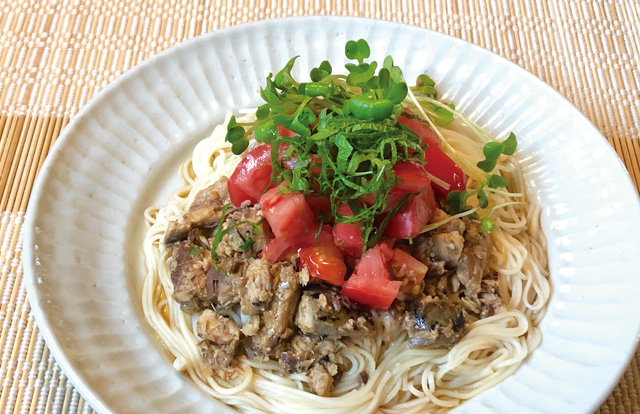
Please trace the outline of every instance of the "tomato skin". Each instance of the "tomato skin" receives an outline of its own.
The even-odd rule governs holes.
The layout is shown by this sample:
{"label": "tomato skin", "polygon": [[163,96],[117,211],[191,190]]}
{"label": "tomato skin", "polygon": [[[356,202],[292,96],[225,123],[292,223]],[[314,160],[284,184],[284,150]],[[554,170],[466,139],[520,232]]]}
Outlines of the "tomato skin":
{"label": "tomato skin", "polygon": [[240,162],[228,180],[228,190],[231,201],[235,206],[239,207],[243,202],[248,201],[254,205],[260,198],[263,193],[270,185],[270,179],[272,171],[272,166],[270,160],[270,145],[260,145],[249,151],[246,155]]}
{"label": "tomato skin", "polygon": [[321,279],[333,285],[340,286],[344,285],[344,280],[347,270],[343,254],[333,243],[332,228],[328,225],[324,225],[321,230],[319,239],[310,245],[302,247],[298,250],[300,261],[302,265],[306,265],[311,276]]}
{"label": "tomato skin", "polygon": [[[423,166],[415,162],[408,161],[398,163],[393,166],[393,171],[395,175],[401,179],[400,183],[392,187],[389,192],[387,198],[387,205],[384,211],[389,211],[405,194],[420,193],[432,184]],[[372,205],[375,201],[377,195],[368,194],[360,197],[367,205]]]}
{"label": "tomato skin", "polygon": [[[333,241],[338,248],[347,255],[352,257],[359,258],[361,257],[364,244],[361,228],[358,224],[341,223],[337,222],[333,229]],[[345,203],[338,206],[337,211],[339,214],[353,216],[352,209]]]}
{"label": "tomato skin", "polygon": [[393,249],[394,254],[390,262],[391,271],[395,279],[403,281],[403,284],[399,290],[409,296],[415,296],[418,292],[414,290],[419,288],[428,270],[428,266],[423,263],[408,253],[400,249]]}
{"label": "tomato skin", "polygon": [[344,284],[341,291],[343,295],[352,301],[372,308],[384,310],[388,308],[396,297],[402,283],[403,282],[390,280],[389,262],[393,256],[393,251],[386,243],[380,243],[367,251],[365,255],[356,266],[355,270],[351,276]]}
{"label": "tomato skin", "polygon": [[433,189],[429,187],[408,202],[406,209],[399,212],[390,219],[384,233],[385,236],[397,239],[409,239],[417,236],[424,227],[431,219],[437,207]]}
{"label": "tomato skin", "polygon": [[396,176],[402,179],[402,182],[393,187],[391,191],[406,193],[419,193],[431,185],[431,181],[429,179],[423,166],[415,162],[408,161],[398,163],[393,166],[393,170]]}
{"label": "tomato skin", "polygon": [[[249,201],[252,205],[257,202],[265,191],[275,186],[270,182],[272,173],[271,154],[271,148],[269,144],[262,144],[249,151],[240,162],[229,179],[228,184],[228,189],[230,198],[233,204],[238,207],[244,202]],[[289,145],[285,143],[279,145],[278,156],[285,168],[292,169],[297,161],[294,157],[290,158],[286,158],[285,152]]]}
{"label": "tomato skin", "polygon": [[466,189],[467,177],[464,173],[440,148],[440,139],[431,128],[417,119],[411,119],[400,115],[397,121],[405,125],[419,136],[428,146],[425,152],[425,158],[427,163],[424,167],[427,173],[449,184],[449,190],[432,181],[432,186],[437,196],[445,198],[450,191],[457,190],[461,191]]}
{"label": "tomato skin", "polygon": [[[428,125],[415,118],[408,118],[402,115],[398,117],[398,121],[406,126],[419,136],[428,146],[435,146],[440,148],[441,144],[440,138],[438,136]],[[404,112],[410,112],[406,108]]]}
{"label": "tomato skin", "polygon": [[449,184],[449,190],[440,185],[432,181],[432,186],[436,194],[440,197],[445,198],[453,190],[461,191],[465,190],[468,177],[441,149],[432,146],[425,149],[425,157],[427,161],[425,168],[427,172]]}
{"label": "tomato skin", "polygon": [[416,194],[420,193],[431,186],[431,183],[423,166],[414,162],[404,162],[400,163],[397,163],[393,168],[394,173],[400,178],[402,179],[402,182],[391,188],[388,195],[386,211],[389,211],[399,201],[402,196],[409,194]]}
{"label": "tomato skin", "polygon": [[315,235],[313,230],[315,226],[314,217],[312,212],[304,197],[300,192],[296,191],[286,193],[282,191],[283,187],[274,187],[261,196],[260,201],[262,213],[269,224],[273,232],[276,237],[285,241],[296,242],[300,240],[308,240],[309,237]]}
{"label": "tomato skin", "polygon": [[289,241],[283,240],[275,237],[267,244],[261,253],[259,257],[266,259],[269,263],[274,263],[283,259],[287,254],[291,254],[295,252],[296,248],[295,244]]}
{"label": "tomato skin", "polygon": [[294,137],[298,136],[298,134],[294,132],[283,126],[278,125],[277,127],[279,135],[283,137]]}

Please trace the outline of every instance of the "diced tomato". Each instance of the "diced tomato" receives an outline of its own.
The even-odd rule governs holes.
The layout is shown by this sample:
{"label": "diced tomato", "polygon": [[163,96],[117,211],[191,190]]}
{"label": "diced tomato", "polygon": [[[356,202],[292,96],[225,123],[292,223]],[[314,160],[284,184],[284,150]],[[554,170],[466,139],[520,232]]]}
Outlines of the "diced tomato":
{"label": "diced tomato", "polygon": [[428,173],[450,185],[448,189],[432,180],[432,186],[435,192],[439,197],[446,198],[449,192],[456,190],[461,191],[466,190],[467,176],[440,148],[434,147],[428,147],[425,151],[425,157],[427,161],[425,169]]}
{"label": "diced tomato", "polygon": [[293,242],[280,239],[275,237],[267,244],[261,253],[261,257],[272,263],[282,260],[287,254],[291,254],[296,252],[297,248]]}
{"label": "diced tomato", "polygon": [[277,126],[279,135],[283,137],[294,137],[298,136],[298,134],[294,132],[283,126]]}
{"label": "diced tomato", "polygon": [[331,203],[329,197],[321,196],[310,195],[305,198],[310,207],[315,217],[316,216],[323,216],[331,211]]}
{"label": "diced tomato", "polygon": [[427,163],[424,167],[426,172],[437,178],[447,184],[449,188],[444,187],[438,183],[432,180],[432,186],[436,194],[440,197],[445,198],[450,191],[466,189],[467,177],[464,173],[440,148],[440,139],[428,126],[417,119],[412,119],[401,116],[397,119],[418,135],[428,146],[425,152],[425,158]]}
{"label": "diced tomato", "polygon": [[393,168],[395,175],[402,179],[402,182],[392,188],[392,192],[394,190],[398,192],[409,193],[419,193],[432,184],[425,171],[423,166],[415,162],[408,162],[403,162],[395,164]]}
{"label": "diced tomato", "polygon": [[[398,121],[406,126],[418,135],[423,141],[425,143],[430,146],[435,146],[440,148],[441,144],[440,138],[438,136],[428,125],[415,118],[409,118],[401,115],[398,119]],[[406,109],[405,108],[405,112],[412,113],[412,112]]]}
{"label": "diced tomato", "polygon": [[278,150],[278,158],[281,162],[284,168],[289,169],[293,169],[297,160],[295,157],[287,155],[286,150],[291,146],[287,143],[280,143]]}
{"label": "diced tomato", "polygon": [[[346,254],[353,257],[361,258],[364,243],[360,226],[356,224],[342,223],[336,223],[333,229],[333,237],[335,245]],[[337,210],[338,214],[353,216],[353,212],[347,204],[341,204]]]}
{"label": "diced tomato", "polygon": [[264,192],[270,185],[270,179],[272,171],[272,166],[270,160],[270,146],[265,144],[257,147],[248,152],[246,156],[242,159],[232,174],[228,181],[228,188],[230,199],[235,206],[240,206],[243,202],[248,201],[252,204],[256,203]]}
{"label": "diced tomato", "polygon": [[314,228],[317,228],[315,223],[313,214],[303,195],[299,191],[287,192],[281,192],[283,187],[274,187],[260,197],[260,202],[262,211],[273,232],[276,237],[285,241],[296,242],[303,240],[309,240],[309,237],[314,237]]}
{"label": "diced tomato", "polygon": [[401,291],[407,295],[411,296],[415,296],[428,270],[428,266],[418,260],[408,253],[400,249],[393,249],[394,254],[390,262],[391,270],[393,277],[398,280],[402,281]]}
{"label": "diced tomato", "polygon": [[333,243],[332,228],[328,225],[324,225],[320,233],[319,239],[312,244],[299,249],[299,257],[302,265],[306,265],[309,270],[311,276],[316,277],[336,286],[340,286],[344,284],[344,279],[347,270],[344,260],[343,254]]}
{"label": "diced tomato", "polygon": [[[403,195],[422,192],[425,188],[429,187],[431,183],[423,166],[414,162],[403,162],[395,164],[392,171],[401,179],[400,183],[391,188],[387,197],[387,204],[386,211],[390,210],[399,200]],[[361,197],[364,202],[370,205],[375,202],[376,196],[372,194],[368,194]]]}
{"label": "diced tomato", "polygon": [[342,288],[342,294],[354,302],[374,308],[379,309],[388,309],[391,304],[396,297],[402,283],[403,282],[390,280],[390,275],[388,263],[393,256],[393,251],[386,243],[380,243],[367,251],[365,255],[358,263],[353,274],[345,283]]}
{"label": "diced tomato", "polygon": [[432,185],[423,166],[414,162],[403,162],[401,163],[397,163],[393,168],[394,173],[400,178],[402,179],[402,182],[390,189],[387,199],[387,211],[391,209],[400,199],[403,196],[407,194],[416,194],[420,193]]}
{"label": "diced tomato", "polygon": [[433,189],[428,187],[408,203],[406,208],[395,215],[390,219],[384,233],[385,236],[398,239],[407,239],[416,237],[432,217],[437,207]]}
{"label": "diced tomato", "polygon": [[[270,181],[272,171],[271,156],[271,147],[267,144],[262,144],[247,153],[247,154],[240,162],[229,179],[228,184],[229,197],[234,205],[239,206],[245,201],[255,204],[266,190],[275,187]],[[282,163],[285,168],[292,169],[297,161],[295,157],[287,158],[285,152],[289,145],[285,143],[279,145],[279,159],[284,160]]]}

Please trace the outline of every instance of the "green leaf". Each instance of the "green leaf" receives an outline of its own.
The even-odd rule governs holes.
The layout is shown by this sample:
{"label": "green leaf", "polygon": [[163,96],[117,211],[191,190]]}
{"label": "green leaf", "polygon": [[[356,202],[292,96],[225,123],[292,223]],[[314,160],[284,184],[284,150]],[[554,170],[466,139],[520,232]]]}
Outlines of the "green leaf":
{"label": "green leaf", "polygon": [[254,129],[254,136],[257,142],[271,143],[272,140],[278,137],[278,131],[277,127],[273,121],[269,121],[261,125],[260,125]]}
{"label": "green leaf", "polygon": [[[391,101],[395,104],[400,104],[406,97],[408,92],[408,88],[405,82],[400,82],[394,84],[386,94],[383,94],[383,96]],[[451,120],[453,120],[453,115],[451,115]]]}
{"label": "green leaf", "polygon": [[484,145],[483,149],[483,153],[486,158],[491,159],[496,159],[496,161],[501,153],[502,153],[503,149],[503,144],[499,142],[489,142]]}
{"label": "green leaf", "polygon": [[488,187],[493,188],[507,187],[508,183],[507,180],[499,175],[495,174],[491,174],[487,180],[486,182]]}
{"label": "green leaf", "polygon": [[313,82],[318,82],[328,76],[332,73],[332,68],[329,62],[326,60],[321,63],[319,67],[312,69],[310,73],[310,77]]}
{"label": "green leaf", "polygon": [[435,86],[435,81],[432,80],[429,76],[425,74],[422,74],[417,77],[416,84],[416,86]]}
{"label": "green leaf", "polygon": [[261,96],[265,102],[270,103],[280,103],[280,99],[278,95],[274,92],[270,90],[266,89],[261,89]]}
{"label": "green leaf", "polygon": [[354,60],[358,58],[358,49],[357,42],[352,40],[349,40],[345,45],[345,54],[348,59],[350,59]]}
{"label": "green leaf", "polygon": [[362,63],[364,59],[368,58],[370,55],[370,49],[368,43],[364,39],[360,39],[356,41],[351,40],[346,43],[345,48],[345,54],[348,59],[356,60],[360,63]]}
{"label": "green leaf", "polygon": [[319,68],[321,71],[326,72],[327,75],[324,76],[326,76],[330,75],[332,72],[332,68],[330,62],[326,60],[325,60],[320,64]]}
{"label": "green leaf", "polygon": [[351,68],[349,75],[347,75],[347,84],[354,86],[364,86],[368,80],[374,76],[377,65],[376,61],[371,63],[372,64],[363,63],[359,65],[345,65],[348,69]]}
{"label": "green leaf", "polygon": [[379,87],[384,90],[389,88],[391,79],[389,70],[385,68],[383,68],[379,71],[378,75],[379,83]]}
{"label": "green leaf", "polygon": [[316,121],[316,116],[314,112],[309,108],[308,107],[304,107],[304,108],[296,117],[298,121],[304,124],[304,125],[308,127]]}
{"label": "green leaf", "polygon": [[232,144],[241,140],[245,138],[245,132],[243,127],[239,126],[236,126],[227,131],[226,140]]}
{"label": "green leaf", "polygon": [[278,72],[275,76],[274,81],[275,86],[282,89],[283,88],[292,86],[291,82],[287,78],[286,74],[291,78],[291,71],[293,67],[296,60],[299,56],[295,56],[289,60],[283,69]]}
{"label": "green leaf", "polygon": [[293,115],[290,115],[283,113],[280,114],[272,115],[272,119],[276,125],[278,125],[283,126],[288,128],[294,118]]}
{"label": "green leaf", "polygon": [[353,147],[346,138],[346,134],[342,133],[339,133],[333,136],[333,140],[334,144],[338,147],[337,165],[340,170],[345,170],[348,168],[349,158],[353,151]]}
{"label": "green leaf", "polygon": [[479,161],[476,165],[481,169],[486,172],[492,172],[495,167],[497,162],[496,160],[492,160],[484,159],[486,160]]}
{"label": "green leaf", "polygon": [[323,78],[321,70],[318,68],[312,68],[312,69],[310,72],[310,78],[312,82],[318,82],[322,80]]}
{"label": "green leaf", "polygon": [[227,131],[229,131],[238,125],[237,124],[236,118],[233,114],[230,118],[229,122],[227,126]]}
{"label": "green leaf", "polygon": [[391,79],[395,82],[399,82],[402,81],[403,76],[401,68],[393,64],[393,60],[391,56],[388,56],[384,59],[383,64],[383,68],[387,69],[389,71]]}
{"label": "green leaf", "polygon": [[365,88],[363,89],[375,90],[380,88],[380,78],[377,76],[373,76],[364,84]]}
{"label": "green leaf", "polygon": [[232,144],[232,151],[235,155],[239,155],[243,153],[247,148],[249,144],[248,140],[239,140],[233,143]]}
{"label": "green leaf", "polygon": [[244,241],[244,243],[239,246],[243,251],[247,252],[251,249],[254,244],[254,240],[252,238],[248,238],[248,239]]}
{"label": "green leaf", "polygon": [[487,208],[489,203],[488,198],[482,187],[480,187],[477,192],[477,196],[480,208]]}
{"label": "green leaf", "polygon": [[515,152],[517,144],[516,137],[515,135],[512,131],[506,140],[502,142],[503,146],[503,148],[502,153],[506,155],[513,155]]}
{"label": "green leaf", "polygon": [[[437,107],[435,111],[435,115],[433,118],[433,120],[436,125],[444,127],[452,123],[454,119],[454,116],[452,112],[448,110],[441,107]],[[451,109],[455,109],[452,103],[448,105]]]}
{"label": "green leaf", "polygon": [[266,104],[259,107],[256,112],[256,118],[259,120],[263,120],[267,118],[270,114],[270,110],[269,106]]}
{"label": "green leaf", "polygon": [[[305,138],[310,136],[310,125],[316,121],[316,117],[313,111],[309,107],[305,107],[298,113],[288,117],[285,122],[290,122],[290,125],[281,124],[294,132]],[[275,116],[273,116],[274,122],[278,123]]]}
{"label": "green leaf", "polygon": [[416,90],[424,95],[433,99],[436,99],[437,95],[437,91],[435,87],[435,83],[430,77],[425,74],[422,74],[417,77],[416,84]]}
{"label": "green leaf", "polygon": [[483,148],[483,153],[486,159],[477,163],[477,166],[486,172],[492,172],[496,165],[498,157],[499,157],[503,150],[503,144],[499,142],[487,142]]}
{"label": "green leaf", "polygon": [[447,214],[452,215],[458,214],[466,209],[466,201],[470,194],[465,190],[462,191],[458,190],[453,190],[455,191],[450,191],[446,198],[446,209]]}

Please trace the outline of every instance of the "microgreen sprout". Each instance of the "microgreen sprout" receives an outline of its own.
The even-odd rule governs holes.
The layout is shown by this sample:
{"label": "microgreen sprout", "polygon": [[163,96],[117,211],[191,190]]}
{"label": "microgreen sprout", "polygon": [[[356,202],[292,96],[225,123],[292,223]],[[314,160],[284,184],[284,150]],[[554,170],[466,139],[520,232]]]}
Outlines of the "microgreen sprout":
{"label": "microgreen sprout", "polygon": [[[344,55],[353,62],[345,64],[346,75],[334,74],[331,64],[325,60],[309,72],[309,82],[300,82],[292,74],[297,57],[292,58],[275,75],[269,74],[259,93],[265,102],[257,109],[255,122],[240,125],[233,116],[228,124],[226,137],[234,154],[242,154],[248,147],[250,138],[271,145],[272,183],[286,183],[285,190],[330,197],[331,215],[337,222],[359,224],[366,249],[379,241],[391,217],[406,207],[412,195],[403,196],[393,205],[387,205],[389,190],[401,181],[392,171],[395,164],[408,161],[425,164],[425,145],[418,135],[398,122],[398,117],[403,114],[406,97],[417,106],[416,116],[428,124],[448,146],[435,126],[446,126],[458,118],[468,125],[487,143],[484,150],[485,159],[476,165],[465,160],[462,166],[473,171],[472,178],[480,185],[463,191],[451,191],[446,201],[446,212],[455,215],[490,207],[488,193],[507,185],[506,179],[492,173],[500,154],[512,154],[515,149],[515,135],[501,143],[490,140],[482,129],[462,116],[453,105],[436,100],[438,94],[434,80],[426,75],[419,75],[414,86],[409,89],[400,69],[389,55],[381,63],[370,61],[371,51],[367,42],[362,39],[347,41]],[[344,203],[350,207],[352,215],[338,215],[337,208]],[[474,195],[479,205],[468,210],[467,202]],[[298,136],[281,136],[279,131],[284,127]],[[484,228],[491,228],[490,217],[484,217]],[[224,231],[219,230],[214,241],[224,236]]]}

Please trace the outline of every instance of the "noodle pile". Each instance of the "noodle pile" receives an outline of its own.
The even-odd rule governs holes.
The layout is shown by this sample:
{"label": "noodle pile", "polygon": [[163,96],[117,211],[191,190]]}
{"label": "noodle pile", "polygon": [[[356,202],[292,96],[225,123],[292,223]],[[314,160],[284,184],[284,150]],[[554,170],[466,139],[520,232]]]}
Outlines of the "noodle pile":
{"label": "noodle pile", "polygon": [[[220,125],[194,148],[192,159],[183,163],[179,171],[184,183],[171,197],[166,206],[149,208],[144,212],[148,228],[143,244],[147,270],[142,296],[145,316],[172,356],[175,370],[183,371],[201,388],[213,397],[244,412],[311,413],[442,413],[481,393],[514,373],[523,361],[541,343],[540,324],[550,293],[547,265],[546,242],[539,224],[541,208],[528,201],[521,167],[513,157],[499,164],[495,172],[509,180],[508,191],[492,189],[488,194],[491,205],[504,205],[493,212],[494,227],[487,265],[498,274],[499,288],[507,311],[472,323],[468,332],[452,349],[410,349],[404,332],[395,342],[383,344],[381,337],[358,340],[342,339],[347,346],[343,354],[350,365],[337,382],[331,397],[320,397],[305,390],[306,377],[298,373],[282,378],[277,360],[263,361],[242,356],[235,378],[228,382],[207,375],[201,358],[195,326],[198,315],[185,314],[171,297],[173,290],[170,274],[171,254],[163,242],[168,223],[182,217],[198,192],[225,176],[229,177],[242,157],[231,154],[231,145],[225,141],[226,126]],[[482,142],[469,137],[466,127],[456,121],[447,128],[437,128],[444,139],[443,148],[472,178],[479,173],[464,168],[482,159]],[[237,313],[219,311],[241,325],[244,319],[237,308]],[[363,386],[359,376],[362,371],[368,372],[369,380]]]}

